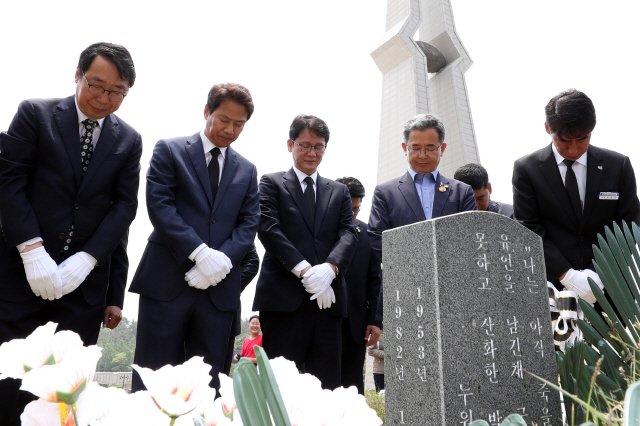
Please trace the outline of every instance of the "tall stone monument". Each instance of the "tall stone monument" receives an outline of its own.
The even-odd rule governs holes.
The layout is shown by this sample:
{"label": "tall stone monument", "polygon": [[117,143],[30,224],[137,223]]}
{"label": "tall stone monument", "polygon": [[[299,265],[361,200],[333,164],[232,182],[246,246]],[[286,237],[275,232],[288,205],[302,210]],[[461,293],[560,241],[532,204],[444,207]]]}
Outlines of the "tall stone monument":
{"label": "tall stone monument", "polygon": [[[446,176],[451,177],[459,166],[472,162],[480,162],[464,76],[465,72],[473,63],[456,32],[450,0],[388,0],[387,7],[386,33],[376,49],[371,54],[383,75],[378,174],[378,183],[403,175],[407,168],[407,162],[401,147],[403,126],[411,116],[421,113],[430,113],[439,116],[445,125],[447,149],[438,169]],[[413,39],[419,29],[419,40]]]}
{"label": "tall stone monument", "polygon": [[521,414],[528,424],[561,426],[562,422],[559,394],[526,372],[532,373],[557,384],[557,373],[548,300],[542,242],[539,236],[505,216],[487,212],[465,212],[383,232],[386,425],[454,425],[467,426],[474,420],[483,419],[491,425],[498,425],[510,414]]}

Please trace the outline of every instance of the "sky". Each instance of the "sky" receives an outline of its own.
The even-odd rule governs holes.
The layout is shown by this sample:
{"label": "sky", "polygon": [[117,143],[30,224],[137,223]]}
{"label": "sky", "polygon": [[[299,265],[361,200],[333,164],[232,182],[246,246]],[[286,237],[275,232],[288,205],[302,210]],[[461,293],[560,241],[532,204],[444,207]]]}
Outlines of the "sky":
{"label": "sky", "polygon": [[[129,249],[131,280],[152,229],[146,210],[144,178],[155,143],[162,138],[195,134],[203,128],[206,96],[213,83],[234,82],[245,85],[253,95],[256,111],[233,147],[257,166],[258,174],[290,169],[293,161],[285,146],[291,119],[301,113],[317,115],[327,122],[332,136],[318,173],[329,178],[353,176],[361,180],[367,191],[359,219],[367,221],[376,178],[382,75],[370,56],[385,32],[385,0],[277,0],[142,2],[115,0],[101,3],[35,0],[27,2],[3,2],[0,6],[0,55],[1,61],[0,130],[6,130],[21,100],[32,98],[67,97],[75,92],[74,76],[80,51],[94,42],[107,41],[124,45],[132,54],[138,79],[116,114],[143,135],[138,214],[131,227]],[[551,142],[544,129],[544,106],[555,94],[572,87],[584,92],[594,101],[598,122],[590,143],[626,154],[637,167],[640,162],[639,137],[630,126],[638,119],[640,92],[638,53],[640,2],[624,1],[606,3],[589,0],[540,0],[535,2],[451,0],[458,35],[474,63],[465,75],[481,163],[488,169],[495,201],[512,202],[511,180],[513,161]],[[138,295],[127,293],[123,313],[127,318],[137,318]],[[242,295],[243,318],[250,315],[256,279]],[[403,136],[398,129],[398,150]]]}

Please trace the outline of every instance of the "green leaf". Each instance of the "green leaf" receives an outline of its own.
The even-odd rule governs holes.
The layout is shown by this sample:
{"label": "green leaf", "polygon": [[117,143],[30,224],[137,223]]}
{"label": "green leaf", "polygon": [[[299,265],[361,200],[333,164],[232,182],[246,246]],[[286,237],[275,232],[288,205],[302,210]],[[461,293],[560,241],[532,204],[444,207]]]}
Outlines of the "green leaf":
{"label": "green leaf", "polygon": [[489,424],[484,420],[476,420],[469,424],[471,425],[468,426],[489,426]]}
{"label": "green leaf", "polygon": [[[589,303],[580,298],[579,297],[578,303],[590,325],[595,328],[600,336],[606,340],[619,352],[623,350],[622,346],[609,335],[611,330],[609,326]],[[596,346],[598,339],[594,342],[588,339],[590,344]],[[578,320],[578,324],[580,328],[580,321],[584,320]]]}
{"label": "green leaf", "polygon": [[257,359],[257,363],[259,370],[259,376],[263,391],[264,391],[271,414],[276,426],[291,426],[291,424],[276,380],[268,358],[266,353],[262,347],[255,345],[254,350]]}
{"label": "green leaf", "polygon": [[272,424],[264,393],[255,367],[252,362],[245,358],[241,358],[237,364],[233,374],[234,392],[238,408],[245,426],[272,426]]}
{"label": "green leaf", "polygon": [[523,418],[518,414],[511,414],[506,418],[504,422],[501,423],[501,426],[527,426],[527,425]]}
{"label": "green leaf", "polygon": [[206,420],[201,417],[195,417],[193,418],[194,426],[207,426]]}
{"label": "green leaf", "polygon": [[59,403],[64,403],[68,405],[74,405],[77,401],[80,395],[85,389],[87,385],[86,377],[75,390],[71,392],[56,391],[56,398]]}

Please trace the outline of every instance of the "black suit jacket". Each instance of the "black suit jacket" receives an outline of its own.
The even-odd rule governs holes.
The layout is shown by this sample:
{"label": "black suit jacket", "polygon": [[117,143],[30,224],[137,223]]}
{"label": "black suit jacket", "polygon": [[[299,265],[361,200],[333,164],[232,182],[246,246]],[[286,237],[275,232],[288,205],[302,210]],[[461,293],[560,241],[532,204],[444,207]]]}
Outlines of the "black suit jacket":
{"label": "black suit jacket", "polygon": [[45,249],[58,264],[61,260],[65,234],[74,223],[74,234],[68,255],[84,251],[95,257],[99,264],[79,287],[89,304],[104,304],[107,298],[112,253],[119,247],[114,263],[118,263],[118,272],[112,277],[114,284],[108,301],[121,307],[126,281],[126,232],[136,213],[142,143],[139,133],[113,114],[106,117],[88,170],[82,179],[78,118],[73,95],[65,99],[35,99],[22,102],[7,132],[0,133],[0,221],[4,238],[0,240],[0,272],[3,288],[0,298],[14,302],[23,302],[35,297],[26,279],[21,259],[15,246],[38,236],[42,237]]}
{"label": "black suit jacket", "polygon": [[381,322],[376,320],[376,313],[381,285],[380,263],[372,251],[367,230],[367,224],[357,219],[355,221],[358,241],[355,253],[345,277],[347,287],[348,305],[348,321],[354,343],[365,345],[364,337],[367,325],[382,326]]}
{"label": "black suit jacket", "polygon": [[327,262],[338,266],[339,273],[332,283],[336,301],[329,309],[332,314],[345,317],[347,310],[347,293],[344,277],[355,251],[357,242],[350,195],[346,186],[318,175],[316,185],[316,201],[315,226],[311,226],[311,216],[306,207],[300,183],[292,167],[288,172],[281,172],[263,175],[260,182],[260,201],[261,215],[258,236],[266,250],[263,260],[254,300],[253,311],[292,312],[298,308],[305,297],[312,297],[305,290],[300,280],[290,271],[303,260],[307,260],[312,266]]}
{"label": "black suit jacket", "polygon": [[259,220],[259,202],[256,167],[232,148],[228,146],[218,189],[215,200],[212,199],[211,187],[200,132],[188,137],[179,137],[160,141],[156,144],[147,175],[147,207],[154,230],[148,239],[148,243],[129,290],[159,301],[169,301],[177,297],[188,285],[183,276],[195,265],[188,257],[202,243],[227,255],[233,266],[230,273],[217,285],[205,289],[214,305],[221,311],[234,311],[239,307],[241,287],[241,272],[239,266],[254,242]]}
{"label": "black suit jacket", "polygon": [[[516,161],[513,173],[514,211],[516,219],[541,237],[543,241],[547,278],[549,282],[554,282],[569,269],[581,270],[587,268],[592,268],[593,253],[591,244],[597,244],[597,233],[603,233],[606,225],[611,226],[613,222],[628,221],[640,222],[640,206],[637,195],[635,176],[629,158],[613,151],[590,145],[587,152],[587,179],[582,219],[579,223],[575,216],[550,145]],[[619,200],[600,199],[599,192],[612,192],[619,193]]]}

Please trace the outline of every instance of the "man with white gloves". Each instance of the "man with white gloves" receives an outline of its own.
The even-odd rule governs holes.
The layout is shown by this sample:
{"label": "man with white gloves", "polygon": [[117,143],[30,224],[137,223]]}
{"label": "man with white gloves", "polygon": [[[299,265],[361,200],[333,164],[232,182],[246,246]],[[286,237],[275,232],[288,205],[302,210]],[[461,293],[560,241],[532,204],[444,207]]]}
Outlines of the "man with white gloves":
{"label": "man with white gloves", "polygon": [[[254,242],[260,216],[256,167],[230,146],[239,136],[254,110],[251,93],[239,84],[217,84],[210,90],[204,111],[205,125],[203,130],[191,136],[161,140],[156,144],[147,174],[147,205],[149,216],[154,228],[129,290],[140,295],[135,364],[155,370],[167,364],[177,365],[194,356],[202,356],[211,367],[211,387],[219,388],[219,373],[224,370],[235,312],[240,305],[241,281],[240,264]],[[145,388],[138,374],[134,373],[132,387],[134,391]]]}
{"label": "man with white gloves", "polygon": [[356,249],[357,241],[350,196],[346,185],[319,176],[317,169],[325,154],[329,137],[329,129],[324,121],[312,115],[298,115],[290,126],[287,148],[293,157],[293,166],[289,171],[266,174],[260,180],[260,202],[261,216],[258,236],[266,251],[256,289],[253,310],[260,311],[260,322],[263,333],[263,347],[270,357],[282,356],[295,362],[300,371],[316,375],[326,390],[340,386],[341,342],[342,321],[347,312],[347,291],[344,276]]}
{"label": "man with white gloves", "polygon": [[604,234],[604,227],[624,221],[640,223],[640,204],[637,196],[635,175],[629,158],[616,152],[590,145],[592,134],[596,124],[595,109],[592,102],[585,94],[574,89],[570,89],[552,98],[545,108],[546,119],[545,130],[552,140],[549,145],[516,161],[513,172],[514,211],[516,219],[541,237],[543,242],[547,280],[555,285],[557,289],[574,291],[581,298],[591,304],[596,302],[587,280],[589,276],[602,288],[602,284],[593,268],[592,262],[593,256],[592,245],[597,243],[597,233]]}
{"label": "man with white gloves", "polygon": [[[21,102],[7,131],[0,134],[0,280],[0,343],[28,336],[38,327],[50,321],[58,323],[57,330],[70,330],[79,334],[85,345],[96,344],[101,325],[114,329],[121,319],[128,264],[126,252],[127,231],[136,214],[142,140],[138,132],[114,114],[122,104],[136,78],[135,67],[127,48],[109,43],[95,43],[86,48],[80,55],[75,74],[69,73],[69,83],[75,81],[75,94],[63,99],[32,99]],[[16,403],[18,384],[7,379],[0,381],[0,424],[19,424],[22,410]],[[32,66],[42,65],[35,56]],[[50,77],[45,71],[42,78]]]}

